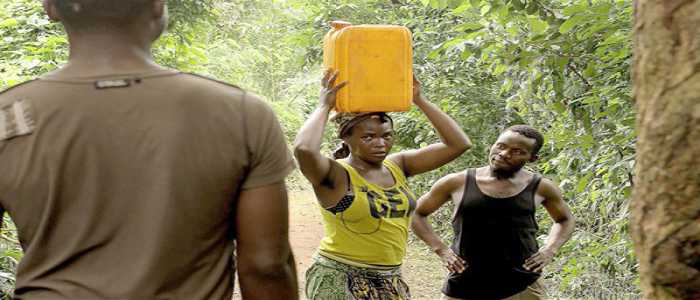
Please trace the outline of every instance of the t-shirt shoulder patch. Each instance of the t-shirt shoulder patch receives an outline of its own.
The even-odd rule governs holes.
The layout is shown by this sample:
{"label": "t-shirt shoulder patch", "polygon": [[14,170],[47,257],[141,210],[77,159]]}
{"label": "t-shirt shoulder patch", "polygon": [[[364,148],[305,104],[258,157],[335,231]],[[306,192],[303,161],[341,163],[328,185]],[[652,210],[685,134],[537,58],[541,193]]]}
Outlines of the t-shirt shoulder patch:
{"label": "t-shirt shoulder patch", "polygon": [[0,106],[0,141],[4,141],[15,137],[32,134],[35,128],[35,120],[29,103],[25,100],[19,100]]}

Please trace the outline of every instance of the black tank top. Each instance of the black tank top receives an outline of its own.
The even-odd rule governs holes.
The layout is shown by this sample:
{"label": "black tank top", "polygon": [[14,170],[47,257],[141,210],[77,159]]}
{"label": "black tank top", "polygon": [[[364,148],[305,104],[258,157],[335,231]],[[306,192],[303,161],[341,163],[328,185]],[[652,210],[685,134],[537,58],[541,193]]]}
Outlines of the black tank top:
{"label": "black tank top", "polygon": [[522,267],[525,260],[538,251],[536,236],[538,228],[535,218],[535,194],[541,178],[540,174],[534,174],[533,178],[523,191],[514,196],[505,198],[494,198],[482,193],[476,184],[475,169],[470,169],[467,173],[464,193],[453,221],[455,235],[452,247],[453,251],[466,260],[469,266],[462,274],[450,273],[442,291],[450,297],[474,300],[500,299],[509,297],[524,290],[538,279],[541,274],[528,271]]}

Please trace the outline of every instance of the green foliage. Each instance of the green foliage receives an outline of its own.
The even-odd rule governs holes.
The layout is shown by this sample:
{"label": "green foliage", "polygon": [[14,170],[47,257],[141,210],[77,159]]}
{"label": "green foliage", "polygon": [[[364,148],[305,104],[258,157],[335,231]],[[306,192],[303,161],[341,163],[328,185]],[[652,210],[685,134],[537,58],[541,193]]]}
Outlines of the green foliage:
{"label": "green foliage", "polygon": [[[456,119],[469,135],[475,146],[456,161],[436,171],[411,179],[416,193],[424,193],[436,179],[448,173],[483,165],[489,148],[501,130],[512,124],[529,123],[542,130],[547,138],[539,162],[530,166],[559,183],[578,220],[578,229],[546,273],[554,297],[597,299],[639,298],[637,267],[628,235],[628,202],[635,149],[634,111],[630,95],[631,25],[632,3],[624,0],[321,0],[317,1],[295,0],[181,0],[169,2],[171,14],[170,32],[156,43],[155,57],[161,63],[174,68],[206,74],[237,84],[268,99],[283,124],[287,137],[291,140],[316,104],[321,72],[321,41],[331,20],[344,20],[359,24],[400,24],[409,27],[413,33],[415,71],[428,98]],[[0,34],[0,88],[15,84],[56,68],[67,59],[67,41],[60,26],[47,21],[37,0],[0,0]],[[394,114],[398,139],[395,151],[420,147],[439,140],[420,110],[414,109],[406,113]],[[0,289],[12,286],[12,271],[20,254],[12,227],[7,227],[0,242]],[[450,239],[450,208],[439,211],[432,221],[444,239]],[[538,215],[543,239],[552,223],[542,209]],[[324,148],[329,153],[336,143],[331,126]],[[302,186],[304,181],[298,173],[292,177],[292,186]]]}
{"label": "green foliage", "polygon": [[[584,1],[557,2],[529,1],[525,9],[519,9],[516,1],[491,1],[473,5],[472,9],[461,12],[462,17],[479,16],[485,29],[465,39],[475,51],[473,61],[502,81],[500,92],[509,107],[518,113],[526,122],[543,130],[548,141],[537,169],[548,176],[558,180],[578,219],[578,229],[572,240],[560,253],[559,265],[548,275],[558,280],[563,295],[577,297],[591,296],[591,286],[597,286],[595,297],[636,297],[639,291],[634,283],[637,275],[636,265],[627,231],[627,200],[632,185],[635,133],[633,126],[634,114],[630,93],[630,59],[631,3],[619,1]],[[539,219],[549,221],[543,213]]]}
{"label": "green foliage", "polygon": [[[413,32],[416,71],[429,98],[455,118],[474,141],[475,147],[456,161],[436,172],[412,179],[416,192],[423,193],[440,176],[485,164],[486,151],[501,130],[512,124],[529,123],[542,130],[548,140],[542,150],[540,162],[530,166],[559,183],[578,220],[578,227],[572,239],[558,254],[558,259],[545,276],[556,285],[551,289],[555,297],[576,298],[638,298],[637,267],[627,230],[628,215],[627,202],[632,181],[635,136],[633,106],[630,95],[630,59],[631,3],[627,1],[529,1],[513,0],[471,1],[423,0],[402,2],[374,1],[320,2],[321,8],[312,25],[320,28],[316,35],[319,41],[328,21],[342,19],[357,23],[386,23],[407,25]],[[420,111],[396,115],[399,150],[419,147],[438,140]],[[450,239],[450,209],[443,209],[431,220],[445,238]],[[542,242],[552,222],[543,210],[538,215],[542,229],[540,236]]]}
{"label": "green foliage", "polygon": [[0,0],[0,6],[5,8],[0,11],[0,35],[2,39],[0,43],[0,88],[17,84],[27,79],[54,69],[67,59],[67,39],[63,33],[62,27],[55,23],[51,23],[45,15],[40,1],[24,0],[20,1]]}
{"label": "green foliage", "polygon": [[0,230],[0,299],[5,300],[4,295],[10,295],[15,283],[14,271],[22,255],[22,252],[18,245],[16,231],[13,224],[9,219],[0,217],[0,222],[2,222],[2,230]]}
{"label": "green foliage", "polygon": [[[55,69],[66,61],[68,57],[68,41],[62,26],[57,23],[49,21],[43,10],[41,1],[25,0],[0,0],[0,6],[6,8],[0,11],[0,32],[2,39],[0,46],[0,88],[8,87],[19,83]],[[198,71],[197,66],[207,62],[203,44],[198,35],[205,31],[206,25],[215,21],[214,0],[178,0],[169,2],[169,8],[171,15],[169,27],[169,32],[156,43],[154,51],[157,61],[167,66],[188,71]]]}
{"label": "green foliage", "polygon": [[316,76],[319,72],[318,65],[307,65],[305,49],[316,42],[310,35],[310,31],[302,25],[302,21],[309,16],[302,8],[304,2],[286,1],[265,2],[245,0],[237,0],[218,3],[217,8],[221,17],[207,41],[209,61],[205,66],[206,72],[214,76],[237,84],[246,89],[254,92],[269,100],[276,109],[284,127],[288,138],[292,139],[303,122],[304,99],[314,98],[318,91]]}

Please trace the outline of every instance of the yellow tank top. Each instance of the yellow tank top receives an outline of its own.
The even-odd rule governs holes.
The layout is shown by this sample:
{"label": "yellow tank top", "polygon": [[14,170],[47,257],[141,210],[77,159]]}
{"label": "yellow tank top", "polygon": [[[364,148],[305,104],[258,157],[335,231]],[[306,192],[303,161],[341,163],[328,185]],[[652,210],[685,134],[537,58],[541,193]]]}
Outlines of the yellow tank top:
{"label": "yellow tank top", "polygon": [[366,181],[353,167],[343,162],[339,162],[347,171],[350,177],[352,202],[348,206],[348,201],[342,201],[338,204],[341,209],[347,206],[344,210],[334,213],[321,207],[324,224],[325,235],[320,244],[320,254],[341,261],[370,265],[389,266],[401,265],[405,255],[408,232],[411,214],[415,207],[415,195],[409,190],[406,178],[401,168],[389,160],[385,160],[383,164],[390,171],[393,176],[395,183],[392,187],[384,188]]}

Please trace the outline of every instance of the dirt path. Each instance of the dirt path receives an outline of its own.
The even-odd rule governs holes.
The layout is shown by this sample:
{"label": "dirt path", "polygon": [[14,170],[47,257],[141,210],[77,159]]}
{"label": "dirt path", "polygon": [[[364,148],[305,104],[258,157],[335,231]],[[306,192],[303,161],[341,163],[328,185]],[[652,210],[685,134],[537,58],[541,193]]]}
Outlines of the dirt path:
{"label": "dirt path", "polygon": [[291,195],[290,204],[290,241],[295,257],[300,290],[300,295],[304,295],[305,278],[304,274],[312,262],[312,256],[315,252],[323,236],[323,229],[322,218],[315,201],[316,201],[312,191],[307,191],[303,192],[297,192]]}
{"label": "dirt path", "polygon": [[[323,235],[323,227],[320,214],[312,191],[290,192],[290,240],[297,264],[300,298],[304,300],[304,273],[312,262],[312,256],[315,252]],[[403,267],[403,271],[406,282],[410,286],[413,299],[441,299],[439,290],[444,276],[437,258],[419,243],[409,246],[406,260]],[[233,299],[241,299],[240,294],[237,289]]]}
{"label": "dirt path", "polygon": [[[323,235],[323,227],[320,214],[316,205],[314,195],[312,191],[303,191],[299,192],[291,192],[289,196],[290,212],[290,240],[296,261],[297,277],[299,281],[299,293],[301,299],[305,299],[304,294],[304,290],[305,278],[304,273],[312,263],[312,256],[315,252]],[[234,299],[241,299],[239,289],[238,291],[239,284],[237,283],[234,295]]]}

